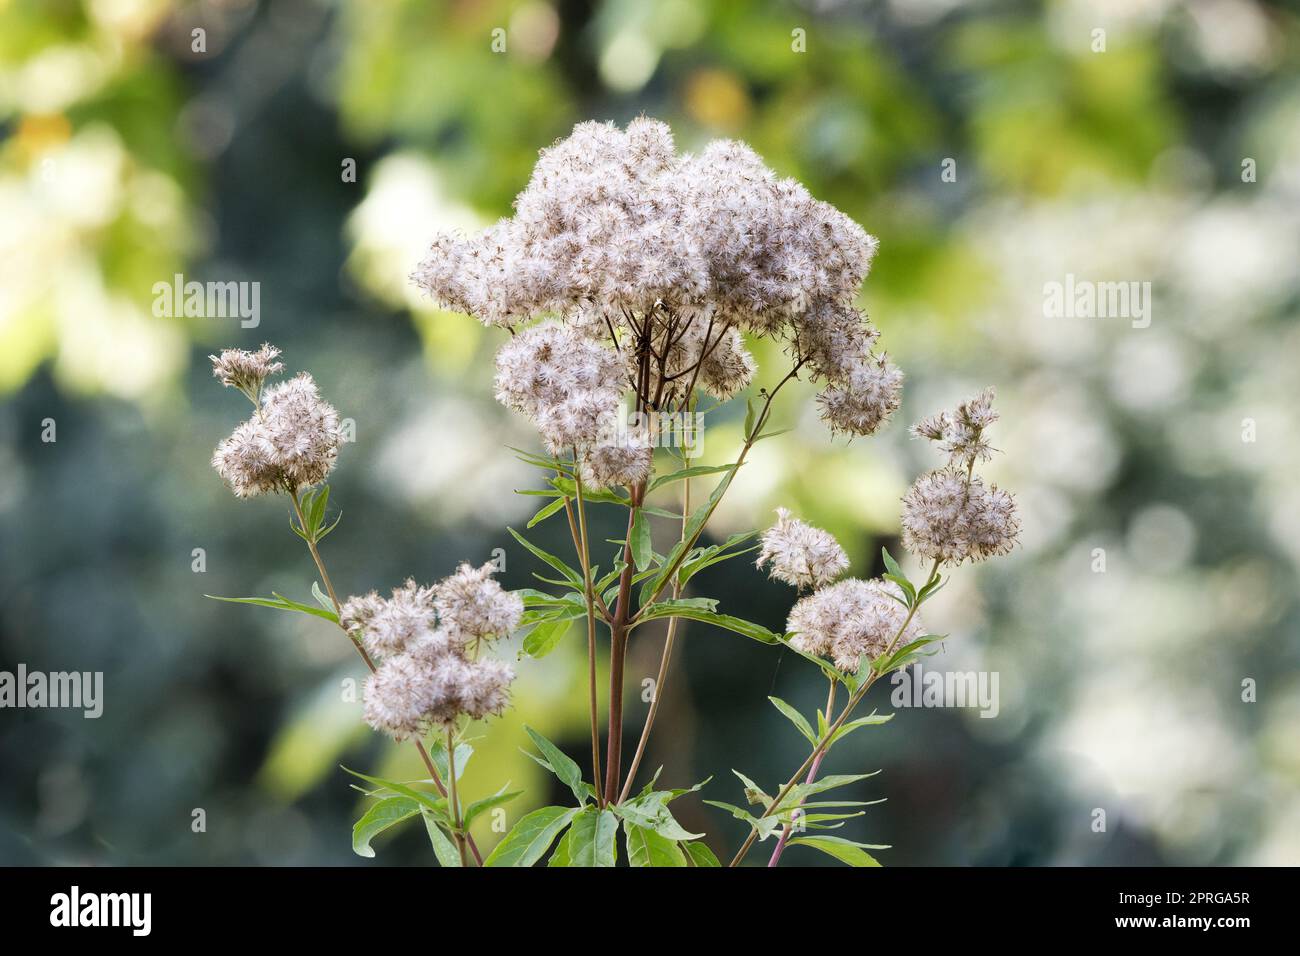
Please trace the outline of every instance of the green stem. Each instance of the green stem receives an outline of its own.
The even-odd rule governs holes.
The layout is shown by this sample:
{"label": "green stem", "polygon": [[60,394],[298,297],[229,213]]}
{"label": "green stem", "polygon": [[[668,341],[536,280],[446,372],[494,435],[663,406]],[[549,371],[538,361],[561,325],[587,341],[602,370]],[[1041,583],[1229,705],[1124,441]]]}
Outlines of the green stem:
{"label": "green stem", "polygon": [[[619,798],[619,804],[628,798],[647,745],[648,739],[656,717],[663,690],[669,662],[672,654],[679,618],[673,617],[669,621],[666,637],[652,698],[637,748],[629,768],[625,784]],[[690,509],[690,478],[684,480],[682,524],[682,533],[684,537]],[[673,598],[679,597],[681,592],[680,584],[674,581]]]}
{"label": "green stem", "polygon": [[449,805],[452,823],[452,828],[459,852],[462,867],[468,867],[466,840],[466,834],[462,831],[457,788],[457,777],[455,763],[455,743],[452,729],[450,725],[446,728],[446,749],[448,757],[449,779]]}
{"label": "green stem", "polygon": [[[592,755],[593,781],[598,807],[603,808],[605,804],[601,773],[599,737],[599,717],[597,689],[596,633],[594,589],[590,565],[590,557],[580,464],[575,470],[575,478],[578,531],[575,541],[584,577],[584,590],[586,606],[589,710]],[[569,517],[572,532],[573,517],[570,512]],[[566,498],[566,511],[569,506]]]}

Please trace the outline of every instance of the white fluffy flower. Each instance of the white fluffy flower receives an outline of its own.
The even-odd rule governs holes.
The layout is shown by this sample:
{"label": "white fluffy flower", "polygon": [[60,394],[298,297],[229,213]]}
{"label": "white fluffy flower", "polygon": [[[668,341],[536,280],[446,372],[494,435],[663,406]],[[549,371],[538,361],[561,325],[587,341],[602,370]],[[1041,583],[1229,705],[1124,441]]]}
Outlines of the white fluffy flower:
{"label": "white fluffy flower", "polygon": [[965,472],[949,468],[930,472],[920,477],[905,495],[902,525],[904,547],[916,554],[946,564],[958,564],[968,559],[974,561],[1009,552],[1013,547],[1019,532],[1019,521],[1015,499],[1011,494],[994,486],[988,488],[978,476],[967,477]]}
{"label": "white fluffy flower", "polygon": [[851,300],[868,269],[877,242],[841,212],[815,199],[797,181],[778,179],[748,145],[732,141],[713,141],[699,155],[676,155],[671,133],[665,124],[641,117],[621,131],[612,124],[582,123],[569,137],[542,151],[528,186],[515,200],[515,214],[474,237],[439,236],[413,278],[439,301],[491,324],[510,325],[543,312],[563,313],[592,306],[646,312],[658,302],[677,312],[710,303],[723,323],[737,323],[758,331],[769,331],[816,300]]}
{"label": "white fluffy flower", "polygon": [[831,582],[848,568],[849,561],[841,546],[830,533],[793,518],[786,508],[777,508],[777,523],[762,534],[757,566],[761,568],[770,565],[772,577],[802,589],[817,587]]}
{"label": "white fluffy flower", "polygon": [[402,587],[394,589],[390,598],[383,599],[373,592],[364,596],[349,598],[341,607],[340,622],[349,633],[360,639],[368,652],[378,659],[404,654],[417,639],[435,628],[437,619],[433,589],[417,585],[413,580],[408,580]]}
{"label": "white fluffy flower", "polygon": [[437,697],[437,679],[434,667],[427,663],[405,655],[398,655],[387,660],[368,678],[364,693],[364,719],[376,730],[388,733],[399,741],[422,733]]}
{"label": "white fluffy flower", "polygon": [[818,396],[823,418],[833,431],[863,436],[872,434],[899,406],[901,399],[902,373],[883,356],[864,359],[845,374],[842,384],[828,386]]}
{"label": "white fluffy flower", "polygon": [[254,418],[238,426],[231,435],[221,441],[213,454],[212,465],[236,496],[241,498],[283,491],[282,473],[273,457],[268,443],[263,439],[261,423]]}
{"label": "white fluffy flower", "polygon": [[518,595],[504,590],[492,577],[496,569],[490,561],[477,569],[466,563],[460,565],[457,572],[435,585],[432,592],[441,627],[449,633],[462,639],[488,639],[507,636],[518,627],[523,611],[523,603]]}
{"label": "white fluffy flower", "polygon": [[591,448],[582,458],[582,476],[585,486],[595,489],[617,486],[632,487],[648,479],[652,470],[653,456],[653,446],[649,438],[639,431],[630,430],[621,435],[617,443],[597,445]]}
{"label": "white fluffy flower", "polygon": [[908,609],[896,599],[902,597],[902,591],[890,581],[848,579],[821,589],[798,601],[789,615],[787,630],[794,633],[790,644],[805,653],[832,658],[836,666],[845,671],[856,672],[863,657],[873,661],[889,650],[897,650],[924,634],[919,616],[914,615],[903,633],[899,634],[908,616]]}
{"label": "white fluffy flower", "polygon": [[991,456],[992,449],[984,435],[984,430],[999,418],[993,407],[994,391],[991,387],[985,389],[953,410],[941,412],[917,422],[911,429],[912,436],[935,441],[949,456],[950,465],[970,467],[978,461],[987,461]]}
{"label": "white fluffy flower", "polygon": [[[323,482],[335,466],[342,437],[338,412],[321,398],[312,377],[306,372],[265,390],[258,412],[217,446],[211,464],[239,498],[270,492],[295,491]],[[277,353],[272,349],[264,357],[245,352],[233,357],[230,349],[214,362],[214,371],[247,385],[250,365],[266,362]]]}
{"label": "white fluffy flower", "polygon": [[507,341],[497,352],[495,385],[498,401],[531,417],[553,452],[562,453],[589,446],[610,429],[616,417],[624,383],[622,362],[617,353],[572,327],[552,320],[524,330]]}
{"label": "white fluffy flower", "polygon": [[485,659],[471,664],[459,690],[459,704],[464,713],[473,718],[478,719],[500,714],[508,705],[510,697],[509,688],[515,677],[513,670],[505,663],[497,660]]}
{"label": "white fluffy flower", "polygon": [[225,349],[218,355],[209,355],[213,368],[213,373],[226,387],[235,387],[255,400],[266,378],[283,370],[283,363],[276,361],[281,351],[267,343],[255,352],[238,349]]}

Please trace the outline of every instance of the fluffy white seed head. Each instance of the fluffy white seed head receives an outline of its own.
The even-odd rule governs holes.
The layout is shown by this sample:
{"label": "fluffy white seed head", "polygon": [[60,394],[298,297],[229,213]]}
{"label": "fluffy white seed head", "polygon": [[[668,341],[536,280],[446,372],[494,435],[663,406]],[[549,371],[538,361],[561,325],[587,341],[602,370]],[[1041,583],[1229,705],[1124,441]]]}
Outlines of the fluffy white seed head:
{"label": "fluffy white seed head", "polygon": [[582,477],[585,486],[595,489],[617,486],[631,487],[648,479],[652,470],[653,456],[653,446],[648,436],[638,430],[629,430],[619,436],[618,443],[593,446],[582,458]]}
{"label": "fluffy white seed head", "polygon": [[832,581],[848,568],[849,561],[841,546],[830,533],[793,518],[787,509],[778,507],[776,523],[762,534],[760,553],[756,563],[759,568],[770,566],[770,576],[803,590],[822,586]]}
{"label": "fluffy white seed head", "polygon": [[401,739],[453,724],[461,715],[479,719],[501,713],[509,702],[509,687],[515,676],[511,667],[497,660],[477,658],[478,641],[510,633],[518,625],[523,609],[519,596],[503,591],[491,577],[491,564],[476,569],[464,563],[455,574],[431,587],[421,587],[410,581],[386,600],[373,593],[348,599],[339,619],[348,632],[360,638],[371,655],[382,662],[366,684],[364,717],[372,727]]}
{"label": "fluffy white seed head", "polygon": [[674,310],[712,304],[724,322],[769,332],[816,300],[851,300],[870,265],[877,242],[841,212],[812,198],[797,181],[778,179],[748,145],[718,140],[697,155],[677,155],[668,126],[642,117],[621,131],[612,124],[582,123],[569,136],[541,152],[528,187],[515,199],[515,214],[473,237],[440,235],[412,278],[439,301],[489,324],[514,325],[533,315],[592,307],[647,312],[657,301]]}
{"label": "fluffy white seed head", "polygon": [[475,719],[481,719],[502,713],[510,701],[510,686],[515,676],[511,667],[502,661],[491,659],[483,659],[471,664],[459,691],[459,704],[464,713]]}
{"label": "fluffy white seed head", "polygon": [[367,681],[364,692],[364,719],[375,730],[387,733],[397,740],[403,740],[423,733],[437,698],[437,680],[435,668],[428,663],[405,655],[398,655],[383,662]]}
{"label": "fluffy white seed head", "polygon": [[490,561],[477,569],[466,563],[460,565],[457,572],[435,585],[432,590],[440,624],[445,631],[464,640],[487,640],[507,636],[518,627],[523,611],[523,603],[518,595],[506,591],[492,577],[496,569]]}
{"label": "fluffy white seed head", "polygon": [[309,373],[303,372],[291,379],[268,388],[263,396],[260,418],[263,426],[263,436],[276,463],[293,489],[316,485],[323,481],[334,467],[342,439],[339,416],[334,407],[322,399],[315,383]]}
{"label": "fluffy white seed head", "polygon": [[915,554],[946,564],[956,565],[966,560],[976,561],[1009,552],[1015,544],[1020,525],[1016,503],[1012,495],[996,486],[986,487],[981,478],[956,469],[946,468],[927,473],[915,482],[903,499],[902,529],[904,546]]}
{"label": "fluffy white seed head", "polygon": [[349,633],[360,639],[368,652],[374,657],[380,659],[403,654],[423,635],[436,627],[437,619],[433,589],[416,584],[413,580],[409,580],[401,587],[393,590],[390,598],[382,599],[374,591],[364,596],[350,598],[342,604],[340,622]]}
{"label": "fluffy white seed head", "polygon": [[816,591],[798,602],[790,612],[786,630],[794,632],[791,644],[807,654],[830,657],[841,670],[856,672],[863,658],[874,660],[889,650],[896,650],[914,641],[924,633],[918,614],[914,615],[900,635],[909,611],[896,599],[902,597],[902,591],[893,583],[880,580],[848,579]]}
{"label": "fluffy white seed head", "polygon": [[911,432],[914,437],[927,439],[935,442],[949,455],[949,465],[971,468],[975,463],[990,460],[992,449],[984,434],[985,429],[999,418],[993,407],[994,391],[990,386],[950,411],[944,411],[923,419],[912,427]]}
{"label": "fluffy white seed head", "polygon": [[841,384],[829,385],[818,396],[823,418],[833,431],[862,436],[871,435],[900,406],[903,373],[882,355],[869,357],[853,366],[844,377]]}
{"label": "fluffy white seed head", "polygon": [[240,424],[232,434],[219,443],[212,457],[212,466],[237,497],[243,498],[283,491],[283,474],[272,453],[271,447],[264,437],[262,423],[255,418]]}
{"label": "fluffy white seed head", "polygon": [[256,401],[260,400],[258,411],[216,447],[211,464],[238,497],[249,497],[270,492],[295,491],[324,482],[335,465],[342,436],[338,412],[322,399],[312,377],[306,372],[262,391],[261,372],[281,365],[270,361],[279,352],[267,344],[259,354],[228,350],[214,360],[214,372],[229,384],[235,385]]}
{"label": "fluffy white seed head", "polygon": [[588,447],[610,430],[617,415],[624,383],[622,362],[617,353],[574,327],[553,320],[529,328],[512,337],[497,352],[495,385],[498,401],[529,416],[551,450],[557,454]]}
{"label": "fluffy white seed head", "polygon": [[237,388],[255,400],[266,378],[282,371],[284,364],[276,360],[281,351],[267,343],[255,352],[238,349],[225,349],[219,355],[210,355],[214,375],[224,386]]}

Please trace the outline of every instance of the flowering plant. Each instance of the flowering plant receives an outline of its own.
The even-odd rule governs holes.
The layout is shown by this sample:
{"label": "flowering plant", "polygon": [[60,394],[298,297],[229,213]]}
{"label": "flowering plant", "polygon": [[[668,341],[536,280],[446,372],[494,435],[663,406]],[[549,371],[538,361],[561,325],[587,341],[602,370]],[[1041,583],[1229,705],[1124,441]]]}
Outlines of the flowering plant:
{"label": "flowering plant", "polygon": [[[986,430],[996,420],[990,390],[913,428],[948,456],[948,464],[919,478],[903,500],[903,544],[931,564],[924,580],[914,584],[886,551],[883,579],[844,578],[850,562],[835,538],[780,509],[773,527],[707,543],[709,520],[756,443],[768,436],[772,404],[786,383],[802,375],[821,384],[820,413],[833,433],[870,436],[899,408],[902,375],[876,347],[879,333],[852,304],[878,245],[861,227],[790,180],[778,179],[744,143],[714,142],[697,155],[678,155],[666,125],[642,118],[621,130],[611,124],[584,123],[542,155],[513,215],[473,237],[440,236],[412,278],[441,303],[510,333],[496,355],[495,396],[535,424],[545,451],[517,453],[542,472],[544,487],[526,492],[546,499],[527,527],[562,514],[576,555],[570,561],[545,551],[511,528],[513,537],[547,568],[549,590],[504,591],[492,578],[493,566],[466,566],[429,588],[410,581],[384,598],[374,593],[339,601],[318,548],[337,522],[327,523],[328,477],[340,445],[339,419],[306,373],[268,389],[265,379],[283,370],[275,348],[213,356],[215,376],[248,396],[256,413],[218,446],[212,463],[238,496],[284,492],[323,583],[315,607],[282,597],[230,599],[315,615],[338,624],[372,671],[365,690],[365,718],[372,727],[417,747],[434,789],[358,774],[374,801],[354,829],[354,848],[367,856],[375,833],[419,815],[442,865],[565,865],[613,866],[620,857],[618,829],[631,865],[716,866],[719,862],[703,841],[677,824],[669,805],[687,789],[658,789],[658,773],[635,789],[681,620],[696,621],[797,653],[820,669],[829,682],[826,706],[811,720],[777,697],[771,701],[809,742],[806,761],[771,795],[739,771],[747,805],[707,801],[749,825],[748,837],[730,863],[739,866],[755,843],[773,837],[772,866],[788,844],[808,845],[851,865],[875,865],[871,845],[825,834],[864,812],[851,802],[819,798],[863,775],[819,775],[826,755],[847,734],[890,718],[852,715],[877,679],[912,662],[938,636],[926,634],[918,612],[945,582],[940,569],[1009,551],[1019,529],[1014,499],[975,474],[991,453]],[[467,804],[457,785],[470,749],[462,739],[467,722],[497,714],[508,705],[513,669],[488,654],[495,640],[522,632],[524,655],[537,659],[553,649],[577,620],[586,628],[591,774],[539,733],[527,728],[539,762],[573,792],[573,805],[544,807],[523,816],[486,857],[469,834],[474,818],[518,795],[504,789]],[[757,550],[757,565],[800,592],[782,634],[719,609],[717,600],[686,594],[700,570]],[[748,401],[741,448],[728,465],[698,466],[671,423],[694,423],[749,388],[758,371],[744,336],[781,341],[791,366]],[[630,761],[623,758],[624,661],[635,629],[658,619],[668,623],[655,693]],[[597,506],[626,511],[625,533],[605,569],[595,563],[588,513]],[[603,752],[597,655],[606,632],[609,647]],[[652,517],[672,522],[672,541],[657,541]],[[702,502],[693,500],[694,484],[707,478],[713,485]]]}

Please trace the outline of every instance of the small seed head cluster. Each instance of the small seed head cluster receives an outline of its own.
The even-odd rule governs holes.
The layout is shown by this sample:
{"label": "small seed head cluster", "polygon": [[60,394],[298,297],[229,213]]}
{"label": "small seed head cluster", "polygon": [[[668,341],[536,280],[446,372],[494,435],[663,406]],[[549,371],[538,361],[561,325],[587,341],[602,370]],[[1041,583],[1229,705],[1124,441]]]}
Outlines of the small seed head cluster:
{"label": "small seed head cluster", "polygon": [[501,713],[507,705],[514,671],[502,661],[477,656],[480,645],[509,634],[518,627],[523,611],[522,601],[492,579],[493,565],[476,568],[464,563],[455,574],[428,588],[409,581],[385,599],[375,593],[349,598],[341,608],[340,622],[379,663],[366,685],[364,713],[367,723],[399,740],[421,735],[436,726],[447,726],[463,715],[478,719]]}
{"label": "small seed head cluster", "polygon": [[554,455],[590,447],[611,430],[619,410],[622,391],[622,367],[618,354],[572,326],[557,322],[547,322],[521,331],[501,347],[496,357],[496,391],[499,402],[528,416],[537,428]]}
{"label": "small seed head cluster", "polygon": [[908,610],[900,601],[903,592],[894,583],[876,579],[867,581],[851,578],[818,590],[796,603],[788,618],[787,630],[794,633],[790,644],[805,653],[831,657],[837,667],[848,672],[857,672],[864,657],[871,662],[887,651],[903,647],[922,635],[923,631],[919,616],[914,614],[908,623]]}
{"label": "small seed head cluster", "polygon": [[651,474],[654,448],[650,439],[643,431],[629,430],[615,443],[593,446],[582,458],[582,478],[585,485],[596,489],[618,486],[632,487],[647,480]]}
{"label": "small seed head cluster", "polygon": [[973,471],[977,462],[988,460],[992,452],[983,431],[998,418],[992,407],[993,389],[987,389],[955,408],[924,419],[911,429],[914,436],[933,441],[949,456],[948,466],[921,475],[903,498],[902,532],[904,546],[917,555],[951,565],[1008,553],[1014,545],[1021,529],[1015,497],[994,485],[988,485]]}
{"label": "small seed head cluster", "polygon": [[970,399],[958,405],[954,410],[941,412],[923,419],[910,428],[912,436],[936,442],[943,451],[949,454],[949,466],[970,468],[976,463],[991,460],[992,451],[983,431],[1000,417],[993,409],[994,389],[986,388]]}
{"label": "small seed head cluster", "polygon": [[793,518],[787,509],[778,507],[776,523],[761,535],[761,550],[756,564],[760,568],[770,566],[770,576],[803,590],[822,586],[831,582],[848,568],[849,561],[841,546],[830,533]]}
{"label": "small seed head cluster", "polygon": [[209,355],[213,368],[213,373],[226,387],[233,387],[247,395],[255,404],[265,379],[284,370],[284,364],[276,360],[281,353],[279,349],[265,343],[257,352],[235,349],[223,350],[219,356]]}
{"label": "small seed head cluster", "polygon": [[230,349],[213,358],[214,374],[227,386],[235,387],[248,396],[258,410],[217,446],[211,464],[237,497],[251,497],[259,494],[297,491],[323,482],[334,467],[343,435],[337,410],[322,399],[313,378],[307,372],[265,389],[265,378],[283,369],[283,364],[274,360],[280,351],[266,344],[257,353]]}

